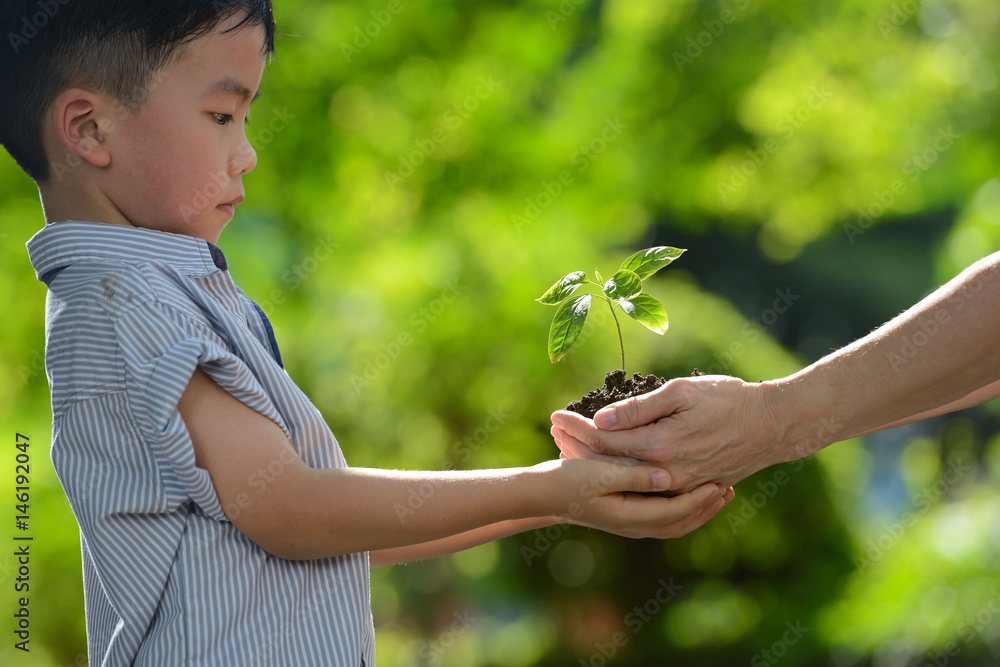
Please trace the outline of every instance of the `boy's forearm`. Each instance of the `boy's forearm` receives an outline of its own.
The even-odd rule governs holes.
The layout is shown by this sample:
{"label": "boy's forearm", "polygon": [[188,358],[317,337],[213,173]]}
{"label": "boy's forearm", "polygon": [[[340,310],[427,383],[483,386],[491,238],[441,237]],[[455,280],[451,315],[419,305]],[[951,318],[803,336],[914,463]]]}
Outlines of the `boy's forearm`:
{"label": "boy's forearm", "polygon": [[356,468],[309,470],[293,487],[277,490],[285,503],[298,508],[297,513],[289,512],[289,521],[273,521],[270,543],[281,545],[275,555],[292,559],[307,559],[361,551],[392,549],[433,542],[508,521],[547,517],[565,510],[553,490],[557,485],[543,479],[554,472],[527,468],[491,470],[435,472],[417,472]]}
{"label": "boy's forearm", "polygon": [[791,376],[770,383],[769,402],[782,431],[777,435],[789,449],[790,458],[800,458],[836,441],[914,420],[920,414],[934,414],[949,404],[964,406],[963,399],[969,396],[991,397],[988,387],[1000,378],[1000,347],[994,342],[1000,327],[1000,254],[995,254],[974,265],[904,313],[872,333]]}

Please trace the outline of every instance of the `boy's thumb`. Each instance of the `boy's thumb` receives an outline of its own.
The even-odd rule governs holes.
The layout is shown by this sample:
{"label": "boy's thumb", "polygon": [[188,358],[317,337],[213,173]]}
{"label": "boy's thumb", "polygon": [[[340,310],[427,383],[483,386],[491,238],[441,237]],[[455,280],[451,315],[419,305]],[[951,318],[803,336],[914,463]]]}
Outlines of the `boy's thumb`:
{"label": "boy's thumb", "polygon": [[639,493],[669,490],[671,479],[668,473],[663,469],[651,466],[629,466],[626,470],[627,476],[625,482],[626,490]]}

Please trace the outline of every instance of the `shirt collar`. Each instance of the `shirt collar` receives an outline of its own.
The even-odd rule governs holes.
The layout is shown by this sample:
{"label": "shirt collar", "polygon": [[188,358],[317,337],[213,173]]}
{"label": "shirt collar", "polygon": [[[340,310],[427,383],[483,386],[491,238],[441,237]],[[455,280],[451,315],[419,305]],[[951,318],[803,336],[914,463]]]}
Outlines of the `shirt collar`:
{"label": "shirt collar", "polygon": [[228,268],[225,256],[219,248],[203,239],[184,235],[114,224],[74,221],[65,221],[48,225],[34,235],[26,244],[31,262],[39,280],[48,283],[60,269],[80,261],[93,260],[109,260],[133,263],[148,263],[167,264],[188,275],[205,276]]}

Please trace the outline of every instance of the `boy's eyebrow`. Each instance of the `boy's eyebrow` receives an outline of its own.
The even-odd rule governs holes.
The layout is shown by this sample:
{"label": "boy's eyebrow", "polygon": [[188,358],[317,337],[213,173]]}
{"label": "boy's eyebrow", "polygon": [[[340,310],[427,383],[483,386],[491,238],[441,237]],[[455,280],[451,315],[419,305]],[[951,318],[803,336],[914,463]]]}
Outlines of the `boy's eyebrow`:
{"label": "boy's eyebrow", "polygon": [[254,93],[246,86],[231,76],[226,76],[209,86],[202,97],[208,97],[218,93],[227,93],[236,95],[244,101],[255,101],[261,94],[259,90]]}

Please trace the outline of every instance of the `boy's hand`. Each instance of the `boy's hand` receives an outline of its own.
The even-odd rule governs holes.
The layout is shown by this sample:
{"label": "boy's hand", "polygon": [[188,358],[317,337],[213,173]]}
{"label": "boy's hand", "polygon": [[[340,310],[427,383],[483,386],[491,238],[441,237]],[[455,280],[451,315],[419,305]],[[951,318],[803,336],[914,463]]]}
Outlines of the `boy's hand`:
{"label": "boy's hand", "polygon": [[632,538],[672,538],[679,537],[703,525],[723,508],[734,496],[733,490],[714,483],[704,484],[687,493],[673,497],[646,494],[663,491],[671,486],[669,476],[662,469],[650,466],[625,465],[590,459],[563,459],[539,464],[533,470],[554,475],[558,479],[555,491],[565,505],[557,514],[562,520]]}

